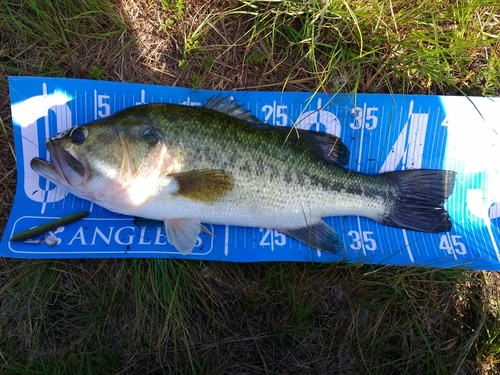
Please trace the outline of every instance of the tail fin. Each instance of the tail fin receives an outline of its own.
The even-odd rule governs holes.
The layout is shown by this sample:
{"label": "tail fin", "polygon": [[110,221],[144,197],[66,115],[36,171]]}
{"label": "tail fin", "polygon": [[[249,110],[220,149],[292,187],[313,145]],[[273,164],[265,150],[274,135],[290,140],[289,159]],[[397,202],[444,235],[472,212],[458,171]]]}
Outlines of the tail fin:
{"label": "tail fin", "polygon": [[451,231],[452,225],[449,214],[442,205],[452,193],[454,187],[456,172],[441,170],[409,170],[390,172],[384,173],[380,175],[388,179],[394,196],[392,205],[388,214],[382,221],[383,224],[418,231],[435,233]]}

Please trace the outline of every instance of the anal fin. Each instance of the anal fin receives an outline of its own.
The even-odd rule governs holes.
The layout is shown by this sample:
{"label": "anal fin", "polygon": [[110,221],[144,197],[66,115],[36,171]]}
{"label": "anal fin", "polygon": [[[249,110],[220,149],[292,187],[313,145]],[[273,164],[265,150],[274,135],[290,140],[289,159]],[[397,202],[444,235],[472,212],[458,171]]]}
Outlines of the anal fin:
{"label": "anal fin", "polygon": [[276,229],[279,231],[289,236],[314,248],[333,253],[340,253],[343,249],[343,244],[337,232],[323,221],[320,221],[312,225],[299,228],[288,228]]}

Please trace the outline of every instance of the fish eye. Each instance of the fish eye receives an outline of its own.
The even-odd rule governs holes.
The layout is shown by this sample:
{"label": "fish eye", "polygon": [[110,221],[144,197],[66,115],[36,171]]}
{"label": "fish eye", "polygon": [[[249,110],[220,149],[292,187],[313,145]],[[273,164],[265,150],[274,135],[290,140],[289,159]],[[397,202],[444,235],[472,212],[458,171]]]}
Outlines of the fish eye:
{"label": "fish eye", "polygon": [[158,135],[154,129],[152,128],[148,128],[142,131],[141,131],[140,135],[147,143],[151,143],[153,145],[157,143],[160,139],[158,136]]}
{"label": "fish eye", "polygon": [[149,129],[144,130],[141,135],[144,137],[153,136],[157,137],[156,136],[156,135],[151,128],[147,128]]}
{"label": "fish eye", "polygon": [[69,135],[71,139],[74,143],[78,144],[82,143],[86,139],[88,135],[88,130],[84,127],[80,126],[72,129]]}

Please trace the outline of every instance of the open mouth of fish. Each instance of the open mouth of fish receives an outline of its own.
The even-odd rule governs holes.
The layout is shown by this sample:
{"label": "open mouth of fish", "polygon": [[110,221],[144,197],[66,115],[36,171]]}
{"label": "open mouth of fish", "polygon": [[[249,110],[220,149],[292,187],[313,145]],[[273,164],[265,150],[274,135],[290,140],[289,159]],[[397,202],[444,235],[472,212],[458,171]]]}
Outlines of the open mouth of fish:
{"label": "open mouth of fish", "polygon": [[72,186],[79,184],[85,176],[85,169],[83,164],[78,160],[71,153],[59,146],[57,140],[53,138],[49,138],[46,142],[46,147],[52,156],[53,162],[48,161],[37,157],[33,158],[30,163],[32,169],[44,177],[54,182]]}

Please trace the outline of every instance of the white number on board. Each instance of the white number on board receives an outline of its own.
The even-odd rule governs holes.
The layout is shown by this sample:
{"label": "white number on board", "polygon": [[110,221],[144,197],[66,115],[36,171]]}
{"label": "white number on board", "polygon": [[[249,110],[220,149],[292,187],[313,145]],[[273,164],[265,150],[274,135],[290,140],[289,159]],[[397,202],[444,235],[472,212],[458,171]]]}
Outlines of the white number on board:
{"label": "white number on board", "polygon": [[358,107],[353,108],[351,112],[354,116],[355,122],[350,123],[350,127],[355,130],[361,129],[363,127],[368,130],[373,130],[377,127],[378,123],[378,118],[375,113],[378,111],[378,107],[366,107],[366,103],[364,108]]}
{"label": "white number on board", "polygon": [[360,232],[353,230],[348,232],[348,236],[352,237],[352,242],[350,245],[351,249],[358,251],[363,249],[370,251],[377,251],[377,246],[376,239],[372,238],[373,232],[369,231],[364,231]]}
{"label": "white number on board", "polygon": [[439,247],[442,250],[446,251],[448,255],[456,254],[463,255],[467,254],[467,250],[465,246],[461,241],[462,236],[458,235],[453,235],[445,234],[441,236]]}
{"label": "white number on board", "polygon": [[287,106],[281,105],[277,105],[275,100],[272,105],[263,105],[262,110],[265,114],[264,122],[268,123],[272,116],[272,124],[280,126],[286,126],[288,117],[287,118],[286,112]]}
{"label": "white number on board", "polygon": [[107,101],[111,97],[108,95],[97,95],[97,102],[96,104],[98,109],[97,113],[99,117],[106,117],[110,115],[111,114],[110,105]]}
{"label": "white number on board", "polygon": [[267,229],[261,228],[260,227],[260,232],[264,232],[264,234],[260,242],[260,246],[270,246],[274,249],[274,245],[281,246],[285,245],[286,243],[286,236],[276,230],[265,228]]}

